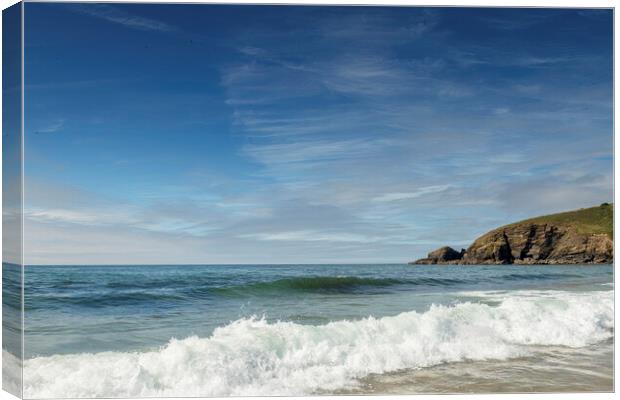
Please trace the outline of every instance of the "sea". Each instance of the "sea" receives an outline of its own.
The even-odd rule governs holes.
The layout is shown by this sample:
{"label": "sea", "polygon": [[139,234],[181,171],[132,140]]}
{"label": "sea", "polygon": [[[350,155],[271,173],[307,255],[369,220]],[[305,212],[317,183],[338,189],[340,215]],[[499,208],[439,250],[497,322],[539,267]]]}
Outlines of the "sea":
{"label": "sea", "polygon": [[[381,265],[325,265],[195,265],[25,266],[24,397],[33,398],[156,397],[446,393],[613,392],[614,289],[613,265],[531,266]],[[7,347],[2,351],[6,362],[19,362]],[[4,265],[5,280],[17,271]]]}

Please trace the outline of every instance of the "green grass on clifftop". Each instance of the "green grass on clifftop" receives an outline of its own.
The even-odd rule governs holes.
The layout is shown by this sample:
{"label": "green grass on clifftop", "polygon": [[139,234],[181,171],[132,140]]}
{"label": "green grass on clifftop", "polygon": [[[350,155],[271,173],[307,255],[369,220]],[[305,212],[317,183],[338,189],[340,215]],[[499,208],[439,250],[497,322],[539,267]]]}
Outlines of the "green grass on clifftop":
{"label": "green grass on clifftop", "polygon": [[593,234],[607,234],[613,241],[613,212],[614,204],[603,203],[602,205],[595,207],[587,208],[566,212],[537,217],[511,224],[508,226],[526,223],[547,223],[567,225],[575,228],[578,233],[586,235]]}

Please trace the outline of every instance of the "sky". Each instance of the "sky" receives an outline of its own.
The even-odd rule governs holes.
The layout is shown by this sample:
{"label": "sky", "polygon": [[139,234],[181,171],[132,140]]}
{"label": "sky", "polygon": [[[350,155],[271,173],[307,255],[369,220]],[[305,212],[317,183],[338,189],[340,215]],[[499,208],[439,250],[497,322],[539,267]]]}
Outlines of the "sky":
{"label": "sky", "polygon": [[532,216],[590,206],[613,200],[612,49],[612,11],[599,9],[252,6],[233,5],[25,3],[25,263],[30,264],[64,264],[401,263],[415,259],[440,246],[466,247],[478,236],[495,227]]}

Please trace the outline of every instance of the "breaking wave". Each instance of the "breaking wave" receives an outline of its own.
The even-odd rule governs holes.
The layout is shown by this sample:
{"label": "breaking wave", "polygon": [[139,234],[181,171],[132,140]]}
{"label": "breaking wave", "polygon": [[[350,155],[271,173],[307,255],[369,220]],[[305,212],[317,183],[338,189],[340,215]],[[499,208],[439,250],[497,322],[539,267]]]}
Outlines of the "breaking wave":
{"label": "breaking wave", "polygon": [[499,299],[497,305],[467,302],[450,306],[434,305],[422,313],[412,311],[389,317],[337,321],[317,326],[301,325],[290,322],[269,323],[259,318],[241,319],[216,329],[209,338],[190,337],[182,340],[173,339],[160,349],[143,352],[110,352],[39,357],[25,361],[25,397],[89,397],[295,395],[330,392],[355,386],[360,378],[372,373],[382,373],[404,369],[428,367],[442,363],[466,360],[505,359],[529,354],[542,346],[581,347],[613,337],[613,291],[603,291],[579,293],[555,291],[519,291],[507,293],[487,292],[486,296]]}

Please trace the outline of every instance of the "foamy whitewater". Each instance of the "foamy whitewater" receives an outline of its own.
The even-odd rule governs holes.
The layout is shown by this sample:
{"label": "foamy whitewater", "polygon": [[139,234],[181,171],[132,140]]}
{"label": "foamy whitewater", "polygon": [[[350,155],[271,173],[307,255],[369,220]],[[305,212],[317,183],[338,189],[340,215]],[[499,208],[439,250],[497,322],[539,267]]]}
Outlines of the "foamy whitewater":
{"label": "foamy whitewater", "polygon": [[[252,314],[215,326],[208,334],[172,339],[158,347],[118,351],[78,352],[27,357],[24,363],[24,395],[31,398],[57,397],[216,396],[293,395],[332,393],[359,388],[362,379],[371,375],[407,370],[414,371],[447,363],[482,360],[508,360],[531,356],[543,357],[547,348],[580,349],[610,340],[613,336],[613,288],[592,275],[593,270],[564,270],[549,278],[550,270],[503,271],[505,279],[522,282],[519,288],[494,283],[492,269],[477,271],[490,279],[486,284],[473,283],[472,272],[454,268],[452,282],[443,275],[430,278],[431,270],[417,271],[400,266],[398,276],[384,278],[364,276],[347,280],[342,275],[320,280],[280,276],[272,280],[219,285],[207,293],[217,293],[226,300],[210,300],[211,305],[221,304],[223,313],[227,313],[231,304],[239,304],[238,314],[248,307]],[[375,312],[365,316],[333,319],[339,312],[331,311],[331,321],[317,322],[322,311],[306,307],[306,318],[300,318],[300,303],[328,302],[323,311],[338,304]],[[275,318],[270,318],[269,307],[285,306],[288,301],[293,313],[286,318],[280,311]],[[191,321],[199,320],[202,313],[218,313],[197,306]],[[122,321],[94,308],[99,320]],[[380,316],[382,312],[389,314],[389,301],[395,303],[393,315]],[[60,350],[65,342],[59,339],[52,347]],[[260,302],[262,313],[250,306]],[[408,304],[413,311],[397,312]],[[179,312],[180,306],[163,312]],[[579,287],[580,278],[589,286]],[[466,290],[485,289],[495,285],[497,290]],[[598,270],[603,277],[610,270]],[[173,291],[167,291],[164,296],[173,297]],[[550,286],[565,286],[561,291]],[[421,279],[427,283],[414,286]],[[527,279],[516,279],[522,273]],[[36,300],[30,303],[36,309]],[[13,357],[5,351],[4,357]]]}

